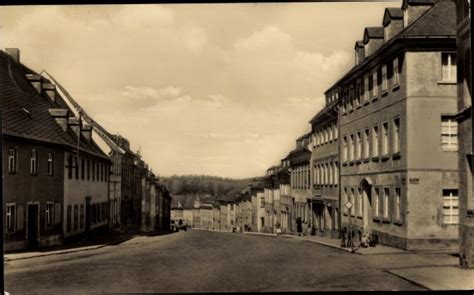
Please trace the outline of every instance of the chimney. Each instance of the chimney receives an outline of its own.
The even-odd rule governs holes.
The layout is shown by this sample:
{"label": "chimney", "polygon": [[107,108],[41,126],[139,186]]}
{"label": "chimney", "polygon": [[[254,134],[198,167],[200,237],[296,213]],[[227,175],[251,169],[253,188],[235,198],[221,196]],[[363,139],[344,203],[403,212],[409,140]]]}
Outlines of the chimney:
{"label": "chimney", "polygon": [[67,130],[68,122],[68,110],[66,109],[50,109],[48,110],[50,114],[61,127],[65,132]]}
{"label": "chimney", "polygon": [[68,126],[73,130],[76,135],[77,136],[78,136],[81,128],[80,123],[80,122],[79,118],[75,117],[69,117],[68,120]]}
{"label": "chimney", "polygon": [[16,63],[19,63],[20,61],[20,52],[18,48],[5,48],[5,53],[9,55]]}
{"label": "chimney", "polygon": [[42,80],[40,75],[36,74],[25,74],[26,78],[36,90],[39,93],[43,92],[42,91]]}
{"label": "chimney", "polygon": [[43,82],[42,85],[42,89],[46,95],[50,98],[52,102],[56,102],[55,101],[56,86],[49,82]]}
{"label": "chimney", "polygon": [[87,124],[83,124],[81,131],[81,134],[85,137],[88,142],[91,142],[92,140],[92,126]]}

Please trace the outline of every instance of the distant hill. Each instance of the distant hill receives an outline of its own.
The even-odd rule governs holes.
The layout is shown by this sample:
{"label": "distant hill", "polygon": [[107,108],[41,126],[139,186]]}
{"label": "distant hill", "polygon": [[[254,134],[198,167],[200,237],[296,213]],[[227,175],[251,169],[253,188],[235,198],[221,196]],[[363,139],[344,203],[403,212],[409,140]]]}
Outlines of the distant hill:
{"label": "distant hill", "polygon": [[225,178],[216,176],[198,175],[175,175],[170,177],[160,177],[163,182],[171,192],[172,196],[180,196],[179,199],[186,199],[190,198],[194,199],[195,197],[200,196],[200,199],[215,200],[233,200],[237,197],[238,193],[245,189],[248,185],[254,181],[254,178],[240,179]]}

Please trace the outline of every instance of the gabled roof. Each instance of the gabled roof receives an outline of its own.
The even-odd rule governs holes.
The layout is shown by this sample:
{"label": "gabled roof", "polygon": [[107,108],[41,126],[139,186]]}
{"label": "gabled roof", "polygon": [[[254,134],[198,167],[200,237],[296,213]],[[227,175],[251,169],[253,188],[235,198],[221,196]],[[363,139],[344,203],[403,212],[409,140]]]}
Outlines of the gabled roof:
{"label": "gabled roof", "polygon": [[355,44],[354,48],[363,47],[364,47],[364,45],[363,40],[359,40],[355,42]]}
{"label": "gabled roof", "polygon": [[399,33],[402,36],[410,37],[423,36],[445,36],[456,35],[456,18],[455,3],[451,2],[440,2],[428,10],[405,29]]}
{"label": "gabled roof", "polygon": [[384,37],[384,28],[382,27],[367,27],[366,29],[365,27],[364,33],[363,42],[366,43],[370,40],[368,39],[379,39]]}
{"label": "gabled roof", "polygon": [[403,11],[401,8],[397,8],[389,7],[390,8],[386,8],[384,13],[383,24],[385,26],[389,24],[392,19],[403,19]]}
{"label": "gabled roof", "polygon": [[[4,52],[0,50],[0,107],[3,113],[3,133],[9,135],[50,143],[62,145],[68,147],[68,149],[76,149],[78,137],[69,127],[65,132],[50,114],[48,110],[54,108],[65,108],[61,103],[61,97],[56,94],[56,102],[38,93],[26,78],[26,74],[38,74],[21,64],[16,62],[8,55]],[[102,158],[109,159],[93,141],[89,143],[81,134],[79,137],[79,150]]]}

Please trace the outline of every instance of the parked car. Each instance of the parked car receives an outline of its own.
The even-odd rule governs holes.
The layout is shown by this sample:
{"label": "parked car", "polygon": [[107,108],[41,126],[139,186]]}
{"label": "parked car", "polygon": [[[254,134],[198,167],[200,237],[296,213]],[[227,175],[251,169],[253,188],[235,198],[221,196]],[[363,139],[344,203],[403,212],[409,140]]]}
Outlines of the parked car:
{"label": "parked car", "polygon": [[182,230],[186,231],[187,230],[187,226],[185,220],[181,219],[177,219],[179,220],[171,220],[171,231],[176,232],[180,231],[178,230]]}

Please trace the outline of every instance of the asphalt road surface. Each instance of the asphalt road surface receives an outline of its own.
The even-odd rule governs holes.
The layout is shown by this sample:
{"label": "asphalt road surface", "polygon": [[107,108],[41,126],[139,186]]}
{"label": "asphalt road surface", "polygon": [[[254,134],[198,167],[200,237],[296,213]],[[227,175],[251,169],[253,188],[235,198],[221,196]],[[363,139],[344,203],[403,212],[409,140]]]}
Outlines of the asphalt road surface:
{"label": "asphalt road surface", "polygon": [[192,230],[162,236],[150,237],[138,237],[118,245],[88,251],[14,261],[5,264],[5,289],[12,294],[66,294],[158,292],[227,292],[292,291],[369,290],[418,290],[422,288],[386,272],[372,261],[374,257],[359,255],[300,240],[290,238]]}

